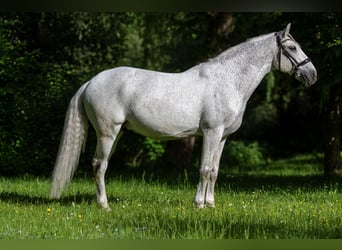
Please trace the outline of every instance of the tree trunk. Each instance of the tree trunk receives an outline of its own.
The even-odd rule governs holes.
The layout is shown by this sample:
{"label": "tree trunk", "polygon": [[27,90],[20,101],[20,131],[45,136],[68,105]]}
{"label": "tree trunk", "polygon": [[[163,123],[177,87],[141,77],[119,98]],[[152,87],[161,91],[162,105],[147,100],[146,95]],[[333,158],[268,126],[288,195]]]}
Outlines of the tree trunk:
{"label": "tree trunk", "polygon": [[208,13],[212,16],[209,26],[209,35],[207,39],[207,45],[209,49],[209,55],[210,57],[214,56],[218,53],[222,52],[225,49],[227,49],[227,36],[234,31],[235,25],[236,20],[231,13],[219,12],[210,12],[212,13]]}
{"label": "tree trunk", "polygon": [[188,137],[190,138],[185,138],[180,140],[168,141],[167,144],[165,154],[166,160],[173,165],[177,165],[178,168],[183,169],[187,169],[191,166],[192,158],[193,151],[195,143],[195,137]]}
{"label": "tree trunk", "polygon": [[333,90],[329,98],[329,102],[327,106],[326,127],[326,137],[324,157],[324,175],[329,178],[335,180],[341,178],[340,161],[340,100],[339,96],[334,94]]}

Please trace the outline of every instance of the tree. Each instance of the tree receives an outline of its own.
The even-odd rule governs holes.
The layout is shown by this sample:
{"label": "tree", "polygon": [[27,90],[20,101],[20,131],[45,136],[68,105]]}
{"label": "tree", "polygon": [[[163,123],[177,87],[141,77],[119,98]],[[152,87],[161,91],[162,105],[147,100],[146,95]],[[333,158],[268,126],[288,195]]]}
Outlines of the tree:
{"label": "tree", "polygon": [[[97,72],[113,64],[113,58],[118,58],[121,51],[115,48],[121,43],[119,35],[121,22],[114,22],[126,17],[123,13],[112,14],[64,13],[0,13],[0,93],[1,98],[0,107],[0,157],[1,173],[6,174],[19,174],[23,173],[44,174],[50,174],[56,155],[66,109],[71,96],[79,86]],[[96,39],[95,31],[102,39]],[[112,29],[116,31],[111,33],[107,31]],[[112,51],[118,51],[118,55]]]}
{"label": "tree", "polygon": [[320,53],[322,62],[325,64],[321,65],[321,75],[320,80],[324,83],[321,87],[322,95],[322,103],[324,112],[325,126],[325,140],[324,163],[324,175],[329,178],[334,179],[341,179],[340,147],[341,113],[340,111],[342,102],[341,98],[342,90],[342,29],[341,25],[342,21],[342,16],[338,13],[326,13],[321,15],[321,23],[318,25],[319,31],[317,32],[318,40],[320,40],[321,49]]}
{"label": "tree", "polygon": [[[291,19],[294,25],[302,27],[305,32],[297,31],[296,36],[306,41],[303,46],[309,51],[312,59],[318,71],[318,87],[316,93],[311,93],[315,98],[321,102],[321,109],[324,127],[323,125],[324,130],[323,134],[324,138],[324,174],[327,178],[338,179],[341,177],[340,162],[340,110],[342,102],[341,96],[342,92],[342,37],[342,15],[339,13],[304,13],[299,16],[292,13],[283,15],[284,18]],[[310,34],[310,39],[305,39],[306,34]]]}
{"label": "tree", "polygon": [[[133,66],[168,72],[179,72],[199,63],[248,38],[269,32],[283,29],[288,22],[292,22],[292,34],[302,45],[317,67],[319,76],[319,83],[310,90],[305,89],[289,77],[275,72],[266,77],[249,102],[242,128],[233,136],[240,140],[260,141],[270,144],[274,150],[292,153],[310,149],[323,150],[321,137],[317,132],[320,128],[311,121],[318,117],[324,117],[326,141],[325,163],[326,175],[339,175],[339,145],[341,93],[341,15],[337,13],[190,13],[183,12],[173,13],[136,13],[132,12],[100,13],[28,12],[24,13],[0,13],[0,157],[1,173],[15,173],[50,174],[56,155],[66,110],[71,97],[82,84],[100,71],[122,65]],[[182,141],[165,143],[144,138],[128,133],[119,144],[114,160],[122,164],[153,165],[164,156],[168,159],[179,157],[175,164],[187,166],[194,146],[193,138]],[[94,150],[95,138],[90,130],[89,143],[87,143],[86,157],[82,157],[81,162],[89,169],[89,162]]]}

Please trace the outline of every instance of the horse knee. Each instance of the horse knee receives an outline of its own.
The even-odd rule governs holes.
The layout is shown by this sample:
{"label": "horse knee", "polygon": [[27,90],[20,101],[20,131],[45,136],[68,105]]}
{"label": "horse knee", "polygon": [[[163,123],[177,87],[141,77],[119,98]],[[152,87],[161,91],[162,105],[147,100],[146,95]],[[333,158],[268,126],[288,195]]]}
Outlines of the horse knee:
{"label": "horse knee", "polygon": [[216,169],[214,169],[210,171],[210,177],[211,181],[216,181],[218,176],[218,170]]}
{"label": "horse knee", "polygon": [[202,169],[201,168],[200,173],[201,179],[205,180],[209,180],[211,173],[211,171],[209,167],[206,167]]}

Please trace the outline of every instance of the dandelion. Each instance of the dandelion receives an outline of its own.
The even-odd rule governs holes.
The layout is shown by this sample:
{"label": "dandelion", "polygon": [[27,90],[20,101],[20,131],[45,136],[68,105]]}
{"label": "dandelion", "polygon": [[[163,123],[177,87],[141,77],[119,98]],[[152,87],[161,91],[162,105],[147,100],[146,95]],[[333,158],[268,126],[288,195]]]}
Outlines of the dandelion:
{"label": "dandelion", "polygon": [[47,212],[49,216],[52,210],[51,208],[47,208]]}
{"label": "dandelion", "polygon": [[82,219],[82,215],[80,214],[78,214],[77,217],[80,221]]}

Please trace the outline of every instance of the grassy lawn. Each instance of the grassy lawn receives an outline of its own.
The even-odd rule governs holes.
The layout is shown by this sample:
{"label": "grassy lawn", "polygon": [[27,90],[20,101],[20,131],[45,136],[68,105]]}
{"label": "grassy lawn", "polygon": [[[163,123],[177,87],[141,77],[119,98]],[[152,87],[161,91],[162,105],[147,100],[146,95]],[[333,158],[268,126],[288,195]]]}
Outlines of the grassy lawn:
{"label": "grassy lawn", "polygon": [[0,239],[142,239],[162,239],[166,238],[207,239],[227,238],[244,239],[251,238],[255,239],[276,238],[288,239],[297,238],[342,238],[342,199],[341,184],[331,184],[320,177],[320,158],[312,155],[305,155],[275,161],[262,168],[243,171],[221,169],[216,190],[216,209],[193,209],[192,202],[196,189],[196,181],[179,178],[178,185],[159,180],[146,180],[149,178],[107,178],[107,191],[112,212],[106,212],[97,206],[95,196],[95,186],[92,178],[78,178],[74,179],[60,201],[52,201],[48,199],[49,179],[31,177],[21,178],[0,178]]}

